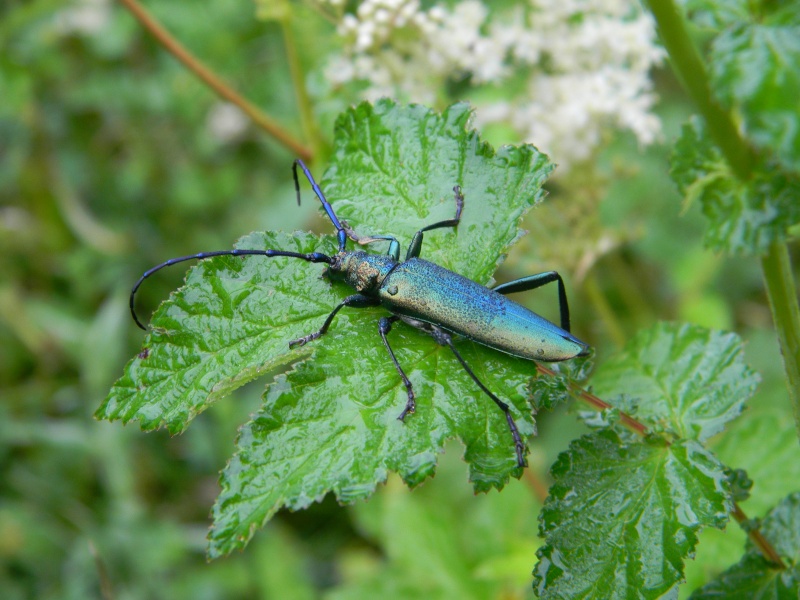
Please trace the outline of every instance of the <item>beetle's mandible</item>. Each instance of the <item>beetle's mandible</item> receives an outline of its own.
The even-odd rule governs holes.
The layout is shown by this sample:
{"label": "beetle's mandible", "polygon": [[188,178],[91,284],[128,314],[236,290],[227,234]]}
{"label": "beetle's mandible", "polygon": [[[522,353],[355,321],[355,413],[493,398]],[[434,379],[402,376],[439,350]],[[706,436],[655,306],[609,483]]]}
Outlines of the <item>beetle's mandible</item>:
{"label": "beetle's mandible", "polygon": [[[139,327],[146,329],[135,314],[134,297],[143,281],[162,268],[189,260],[200,260],[217,256],[285,256],[328,265],[327,273],[331,279],[345,282],[355,290],[332,310],[319,330],[291,342],[290,347],[303,345],[325,334],[337,313],[344,307],[358,308],[382,305],[392,316],[379,318],[378,331],[407,392],[407,403],[398,418],[402,420],[415,410],[415,396],[412,384],[395,356],[387,337],[394,323],[400,320],[431,335],[437,343],[449,347],[472,380],[503,411],[513,438],[518,466],[525,467],[525,447],[508,406],[484,385],[467,364],[453,342],[452,335],[457,334],[494,349],[522,358],[540,361],[561,361],[589,354],[589,346],[570,334],[569,310],[564,285],[559,273],[551,271],[511,281],[490,289],[419,257],[424,233],[431,230],[458,226],[465,202],[459,186],[455,187],[456,214],[454,218],[437,222],[422,228],[413,236],[404,260],[400,262],[400,243],[392,236],[360,236],[338,218],[305,164],[297,158],[293,165],[293,176],[299,205],[300,191],[297,169],[301,169],[337,231],[338,253],[332,256],[316,252],[308,254],[277,250],[254,250],[240,249],[206,252],[171,259],[146,271],[135,284],[130,295],[131,314]],[[506,294],[534,289],[557,281],[561,323],[560,327],[507,298]],[[346,246],[347,237],[362,245],[378,241],[389,241],[388,254],[369,254],[361,250],[347,251]]]}

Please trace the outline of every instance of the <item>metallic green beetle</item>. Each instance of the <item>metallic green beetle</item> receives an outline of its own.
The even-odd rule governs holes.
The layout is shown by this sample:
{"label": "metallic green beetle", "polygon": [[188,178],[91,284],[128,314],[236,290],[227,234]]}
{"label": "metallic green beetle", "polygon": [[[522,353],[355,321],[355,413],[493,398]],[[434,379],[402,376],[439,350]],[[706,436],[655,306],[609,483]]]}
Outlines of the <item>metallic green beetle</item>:
{"label": "metallic green beetle", "polygon": [[[316,252],[307,254],[277,250],[254,250],[238,249],[199,253],[171,259],[146,271],[135,284],[130,295],[130,311],[138,326],[145,329],[135,313],[134,297],[142,282],[158,270],[177,263],[226,255],[239,256],[254,255],[271,257],[285,256],[328,265],[327,275],[333,280],[344,281],[357,292],[347,297],[333,309],[319,330],[289,343],[290,347],[303,345],[325,334],[337,313],[344,307],[358,308],[381,305],[393,315],[379,319],[379,332],[390,357],[406,388],[408,400],[398,419],[402,420],[416,408],[412,384],[401,367],[387,339],[393,323],[400,320],[431,335],[437,343],[448,346],[467,373],[504,413],[514,441],[518,467],[525,467],[525,448],[507,404],[490,391],[476,376],[454,345],[451,334],[458,334],[481,344],[518,357],[540,361],[561,361],[589,354],[589,346],[570,334],[569,310],[563,281],[557,272],[551,271],[515,280],[490,289],[419,257],[424,232],[458,225],[465,200],[459,187],[455,186],[456,213],[454,218],[434,223],[421,229],[414,235],[403,262],[399,261],[400,245],[396,238],[389,236],[361,237],[338,218],[305,164],[299,159],[293,163],[293,176],[299,204],[301,195],[296,167],[300,167],[337,231],[338,253],[332,256]],[[531,290],[555,281],[558,285],[561,323],[560,327],[507,298],[505,294]],[[348,237],[360,244],[389,241],[389,251],[383,255],[345,250]]]}

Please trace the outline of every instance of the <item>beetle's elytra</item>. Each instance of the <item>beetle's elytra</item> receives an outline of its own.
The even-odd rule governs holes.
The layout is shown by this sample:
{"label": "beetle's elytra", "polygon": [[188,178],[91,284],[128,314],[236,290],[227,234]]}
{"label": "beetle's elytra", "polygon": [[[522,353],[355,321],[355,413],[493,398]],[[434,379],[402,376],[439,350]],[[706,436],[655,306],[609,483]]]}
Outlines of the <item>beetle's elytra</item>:
{"label": "beetle's elytra", "polygon": [[[455,186],[456,215],[451,219],[437,222],[422,228],[413,237],[403,262],[399,261],[400,245],[396,238],[389,236],[362,237],[340,221],[304,163],[298,159],[293,163],[293,176],[299,204],[300,192],[297,171],[300,167],[337,231],[338,253],[332,256],[316,252],[307,254],[277,250],[246,250],[240,249],[206,252],[171,259],[146,271],[135,284],[130,294],[130,307],[133,318],[139,327],[145,329],[134,311],[135,294],[144,280],[162,268],[190,260],[199,260],[223,255],[240,256],[253,255],[271,257],[282,256],[301,259],[313,263],[327,263],[327,275],[333,280],[343,281],[355,290],[331,311],[319,330],[291,342],[290,347],[303,345],[325,334],[337,313],[344,307],[358,308],[383,305],[392,315],[379,319],[379,333],[393,363],[407,390],[407,403],[398,418],[402,420],[415,410],[415,397],[412,384],[399,364],[387,338],[393,324],[400,320],[431,335],[438,343],[449,347],[472,380],[504,413],[513,438],[518,466],[525,467],[525,447],[507,404],[501,400],[482,383],[467,364],[453,343],[452,334],[457,334],[494,349],[526,359],[542,361],[561,361],[589,354],[589,346],[570,334],[569,310],[563,281],[557,272],[551,271],[515,280],[490,289],[431,262],[419,258],[424,232],[436,229],[458,226],[464,205],[464,197],[459,186]],[[507,298],[506,294],[534,289],[557,281],[561,323],[560,327]],[[362,245],[378,241],[389,241],[387,254],[370,254],[361,250],[347,251],[346,246],[347,237]]]}

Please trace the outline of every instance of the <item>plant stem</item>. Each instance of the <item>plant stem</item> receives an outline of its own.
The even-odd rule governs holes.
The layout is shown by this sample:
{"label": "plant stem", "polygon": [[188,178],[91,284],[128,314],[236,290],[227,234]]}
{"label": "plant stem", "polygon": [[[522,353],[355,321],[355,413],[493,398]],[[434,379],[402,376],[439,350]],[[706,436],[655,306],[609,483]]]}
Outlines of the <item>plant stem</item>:
{"label": "plant stem", "polygon": [[[645,0],[656,20],[662,41],[667,49],[674,68],[700,111],[717,146],[723,153],[735,176],[741,180],[746,180],[752,172],[754,157],[750,147],[740,135],[731,116],[712,100],[708,82],[709,78],[701,58],[688,35],[683,18],[672,0]],[[800,311],[788,253],[785,245],[773,244],[761,259],[762,269],[767,289],[771,309],[783,358],[789,394],[793,409],[798,434],[800,438]]]}
{"label": "plant stem", "polygon": [[[581,399],[593,408],[597,410],[603,410],[611,408],[613,406],[598,397],[585,390],[576,384],[570,381],[569,385],[572,391],[576,393]],[[620,419],[622,424],[627,428],[643,437],[647,435],[647,430],[646,426],[620,410]],[[536,363],[537,371],[543,374],[553,377],[558,376],[555,372],[539,363]]]}
{"label": "plant stem", "polygon": [[284,129],[275,121],[233,89],[211,70],[195,57],[184,47],[142,6],[135,0],[119,0],[148,31],[171,53],[206,84],[224,99],[236,105],[261,128],[297,155],[307,161],[312,159],[312,151]]}
{"label": "plant stem", "polygon": [[800,438],[800,310],[788,251],[785,245],[776,243],[771,245],[766,255],[761,258],[762,269],[770,305],[777,332],[787,378],[787,386],[794,413],[797,432]]}
{"label": "plant stem", "polygon": [[667,51],[674,70],[683,83],[707,124],[711,136],[738,178],[746,180],[752,172],[754,156],[749,146],[741,136],[730,114],[714,101],[711,94],[708,75],[701,57],[688,34],[684,20],[673,0],[644,0],[655,18],[660,38]]}
{"label": "plant stem", "polygon": [[297,45],[291,22],[291,10],[289,16],[280,20],[287,60],[296,97],[298,102],[298,106],[303,132],[306,139],[310,140],[313,147],[317,150],[321,140],[313,114],[312,105],[305,84],[305,79],[301,62],[297,50]]}
{"label": "plant stem", "polygon": [[785,569],[787,568],[780,556],[772,545],[763,535],[758,528],[749,527],[745,524],[750,520],[735,501],[733,504],[732,516],[748,534],[751,540],[756,546],[767,560],[775,565],[780,569]]}
{"label": "plant stem", "polygon": [[548,486],[539,476],[537,472],[530,468],[524,469],[524,479],[537,499],[543,504],[547,498],[548,494]]}
{"label": "plant stem", "polygon": [[650,324],[655,318],[652,304],[644,296],[641,284],[641,279],[632,271],[630,266],[624,261],[620,252],[612,252],[607,259],[610,268],[609,273],[612,279],[613,288],[621,292],[621,298],[625,303],[627,312],[637,325],[642,328]]}
{"label": "plant stem", "polygon": [[589,298],[606,329],[608,334],[617,348],[621,348],[625,345],[626,339],[624,331],[612,309],[602,292],[594,274],[591,272],[585,277],[583,289]]}

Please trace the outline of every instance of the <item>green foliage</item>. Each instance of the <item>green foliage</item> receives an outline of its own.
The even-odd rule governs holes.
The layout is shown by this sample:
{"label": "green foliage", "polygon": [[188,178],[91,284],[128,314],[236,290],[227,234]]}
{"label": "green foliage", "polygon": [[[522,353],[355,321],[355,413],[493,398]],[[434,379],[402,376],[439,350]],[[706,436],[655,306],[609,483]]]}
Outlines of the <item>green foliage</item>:
{"label": "green foliage", "polygon": [[693,326],[660,324],[642,332],[619,354],[600,366],[594,379],[596,391],[652,428],[670,434],[665,437],[650,436],[642,440],[618,433],[613,426],[583,437],[572,443],[551,469],[555,482],[541,515],[541,533],[547,544],[539,550],[535,586],[540,597],[628,598],[637,593],[646,598],[657,598],[675,590],[682,580],[684,560],[693,555],[698,532],[705,527],[723,528],[727,522],[731,499],[729,476],[723,464],[700,444],[738,414],[742,404],[753,392],[758,377],[743,364],[741,342],[735,335],[712,332]]}
{"label": "green foliage", "polygon": [[754,392],[759,380],[758,375],[744,363],[742,343],[737,335],[718,332],[690,325],[659,324],[637,334],[622,352],[599,366],[592,380],[594,391],[621,410],[634,415],[652,431],[667,431],[679,437],[703,442],[723,430],[725,424],[738,416],[745,402]]}
{"label": "green foliage", "polygon": [[789,227],[800,221],[800,204],[796,201],[800,191],[800,179],[796,176],[783,173],[773,165],[760,166],[748,181],[742,181],[736,177],[718,149],[710,139],[702,122],[694,117],[683,129],[673,153],[671,175],[689,204],[698,200],[709,223],[706,233],[706,244],[712,248],[738,254],[764,253],[771,243],[785,240]]}
{"label": "green foliage", "polygon": [[800,11],[789,3],[785,5],[763,3],[744,18],[730,21],[727,26],[713,42],[710,55],[711,81],[714,93],[726,107],[735,109],[741,112],[745,134],[755,146],[774,154],[784,169],[800,174],[800,113],[797,100],[800,96],[800,71],[796,67],[800,62]]}
{"label": "green foliage", "polygon": [[[464,441],[476,491],[502,486],[518,470],[505,418],[471,381],[451,352],[415,330],[392,333],[401,363],[412,378],[419,401],[417,412],[404,423],[397,421],[407,394],[375,330],[380,310],[366,310],[338,317],[329,334],[293,353],[287,343],[317,329],[331,309],[353,290],[319,279],[319,269],[296,259],[223,258],[204,261],[187,275],[187,283],[156,311],[144,351],[134,358],[96,415],[102,418],[140,421],[145,430],[165,425],[172,433],[184,430],[190,420],[216,400],[255,377],[290,363],[300,363],[270,386],[260,411],[241,431],[235,456],[222,475],[223,491],[215,507],[210,550],[212,557],[244,545],[254,531],[283,506],[299,510],[332,490],[342,503],[369,496],[391,469],[415,486],[432,474],[445,441],[454,436]],[[540,198],[542,183],[552,167],[532,146],[506,147],[496,153],[466,127],[470,113],[467,105],[455,105],[440,116],[422,107],[400,107],[386,100],[374,106],[363,104],[343,115],[337,125],[333,160],[321,184],[338,215],[371,234],[391,234],[407,240],[424,224],[447,218],[454,211],[453,185],[461,185],[467,200],[458,233],[428,234],[423,251],[426,258],[479,281],[488,281],[501,256],[519,235],[517,224],[522,214]],[[510,401],[523,436],[535,430],[525,396],[533,371],[529,363],[465,342],[462,354],[488,388]],[[252,234],[237,246],[335,254],[335,240],[307,235]]]}
{"label": "green foliage", "polygon": [[696,22],[713,29],[715,33],[708,59],[711,91],[723,106],[741,116],[744,142],[758,150],[746,160],[751,173],[736,173],[725,161],[723,151],[713,143],[702,121],[694,117],[683,129],[672,158],[672,175],[688,204],[698,200],[709,222],[705,242],[712,248],[738,254],[763,254],[772,243],[785,241],[790,227],[800,222],[800,204],[796,201],[800,190],[800,109],[797,100],[800,95],[800,74],[794,66],[800,61],[800,12],[790,3],[713,2],[702,0],[688,3]]}
{"label": "green foliage", "polygon": [[[165,426],[172,433],[183,431],[192,419],[215,401],[260,375],[308,356],[311,349],[304,348],[290,355],[287,343],[318,327],[317,323],[340,298],[319,276],[319,270],[297,261],[224,257],[200,262],[187,276],[187,285],[176,292],[157,311],[152,320],[153,330],[145,340],[143,350],[129,362],[124,375],[115,385],[95,416],[101,418],[139,421],[144,430]],[[335,241],[306,234],[249,234],[236,247],[271,248],[302,252],[335,250]]]}
{"label": "green foliage", "polygon": [[748,541],[744,555],[740,562],[724,572],[718,579],[703,587],[690,597],[694,600],[725,597],[751,598],[755,600],[778,600],[784,598],[795,598],[800,596],[800,493],[794,493],[783,500],[760,522],[759,529],[772,544],[787,565],[787,569],[778,569],[766,560],[752,542]]}
{"label": "green foliage", "polygon": [[694,440],[683,440],[667,445],[663,440],[628,444],[614,430],[606,430],[578,439],[551,469],[555,482],[542,512],[540,532],[547,544],[536,553],[539,559],[534,585],[540,597],[627,598],[637,595],[644,598],[658,598],[674,590],[682,580],[684,559],[693,554],[698,529],[709,526],[723,528],[728,519],[728,486],[723,467],[715,457]]}
{"label": "green foliage", "polygon": [[[784,373],[756,254],[798,233],[798,15],[793,2],[690,0],[684,3],[704,36],[710,89],[751,151],[750,173],[739,182],[706,121],[690,120],[673,155],[673,174],[686,198],[683,217],[665,171],[667,149],[616,137],[600,155],[548,184],[550,196],[522,225],[532,231],[519,245],[520,216],[543,196],[539,187],[551,167],[530,148],[489,150],[468,127],[464,104],[438,116],[421,107],[359,106],[340,117],[336,142],[330,137],[337,114],[357,101],[348,88],[331,91],[319,73],[342,44],[314,3],[258,3],[268,23],[256,23],[249,3],[146,2],[147,9],[209,66],[287,129],[314,147],[313,168],[328,168],[320,184],[342,215],[362,234],[392,234],[405,244],[420,226],[453,215],[453,184],[464,186],[467,208],[460,228],[427,233],[422,255],[485,284],[555,268],[566,278],[574,331],[596,349],[591,360],[552,365],[557,377],[533,377],[535,366],[461,340],[458,347],[489,387],[508,400],[524,433],[533,432],[532,405],[540,437],[529,439],[529,467],[517,481],[510,436],[499,411],[464,375],[450,354],[416,331],[397,324],[391,340],[418,393],[419,410],[402,424],[396,420],[406,396],[376,332],[377,309],[341,312],[326,337],[290,352],[286,341],[315,330],[348,289],[320,278],[323,267],[285,259],[219,259],[200,262],[156,313],[141,355],[141,334],[127,319],[127,293],[141,271],[169,257],[222,248],[251,229],[331,231],[303,181],[303,207],[295,206],[289,153],[251,127],[225,138],[212,125],[221,103],[115,4],[99,28],[77,26],[71,9],[104,4],[12,0],[0,5],[0,535],[0,587],[4,599],[119,598],[523,598],[531,596],[531,570],[544,597],[640,597],[733,596],[796,597],[800,457]],[[785,572],[768,566],[749,543],[741,564],[731,565],[746,532],[732,524],[722,531],[732,499],[751,517],[768,513],[762,529],[790,566]],[[238,247],[335,251],[331,235],[269,232],[243,236]],[[667,74],[655,78],[667,140],[691,111]],[[579,420],[558,406],[575,393],[577,379],[615,407]],[[163,270],[142,288],[138,303],[144,315],[179,285],[184,269]],[[128,357],[133,357],[99,414],[183,434],[173,439],[91,419]],[[210,541],[214,555],[238,548],[269,518],[244,552],[206,564],[208,515],[226,461]],[[516,298],[556,321],[555,293],[547,289]],[[622,428],[623,410],[632,412],[654,434],[644,440]],[[735,330],[744,339],[692,325],[657,325],[666,318]],[[708,246],[738,255],[737,259],[703,252],[701,210],[706,216]],[[457,82],[436,98],[464,97],[470,86]],[[499,85],[482,93],[507,102],[508,90]],[[492,137],[502,144],[512,126],[500,125]],[[553,483],[541,517],[542,542],[534,523]]]}
{"label": "green foliage", "polygon": [[[370,554],[362,553],[359,557],[359,570],[351,567],[344,583],[328,596],[333,600],[352,600],[378,597],[395,598],[429,598],[446,600],[452,598],[521,598],[530,596],[530,560],[538,545],[536,534],[536,516],[539,503],[523,481],[511,481],[501,494],[473,495],[463,483],[463,467],[452,452],[443,457],[435,479],[410,492],[396,476],[391,476],[384,487],[369,502],[356,504],[352,510],[355,526],[368,540],[382,549],[387,560],[378,562]],[[472,523],[470,528],[464,528],[464,522]]]}

